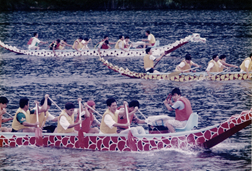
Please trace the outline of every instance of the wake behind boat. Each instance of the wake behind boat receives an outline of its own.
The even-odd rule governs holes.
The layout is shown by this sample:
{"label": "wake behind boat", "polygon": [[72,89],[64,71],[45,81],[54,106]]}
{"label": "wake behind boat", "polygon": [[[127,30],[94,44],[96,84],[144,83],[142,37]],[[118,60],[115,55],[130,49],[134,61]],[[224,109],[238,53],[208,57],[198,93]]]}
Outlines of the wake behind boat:
{"label": "wake behind boat", "polygon": [[[252,115],[251,111],[245,111],[238,115],[234,115],[224,122],[211,126],[197,130],[193,130],[181,132],[162,134],[147,134],[130,137],[126,135],[118,134],[84,134],[84,139],[80,141],[78,138],[77,134],[48,133],[43,133],[43,146],[50,147],[70,148],[81,149],[104,151],[147,151],[165,149],[171,148],[180,149],[189,149],[197,147],[210,148],[218,144],[232,135],[236,133],[247,126],[251,124],[252,119]],[[1,135],[0,140],[0,147],[9,147],[30,146],[36,144],[35,133],[4,132],[0,132]]]}

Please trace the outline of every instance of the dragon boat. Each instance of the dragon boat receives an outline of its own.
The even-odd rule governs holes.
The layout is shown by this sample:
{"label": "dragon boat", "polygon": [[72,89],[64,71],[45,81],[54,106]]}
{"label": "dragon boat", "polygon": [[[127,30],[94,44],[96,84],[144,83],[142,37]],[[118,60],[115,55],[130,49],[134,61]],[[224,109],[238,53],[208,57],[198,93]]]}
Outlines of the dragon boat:
{"label": "dragon boat", "polygon": [[[199,147],[208,149],[218,144],[232,135],[236,133],[247,126],[251,125],[252,119],[252,111],[243,111],[241,114],[232,116],[225,121],[219,124],[196,130],[192,130],[173,133],[149,134],[139,135],[130,137],[129,135],[115,134],[84,134],[84,138],[81,142],[78,138],[77,134],[66,134],[44,133],[42,134],[43,146],[48,147],[66,148],[81,149],[89,150],[108,151],[148,151],[172,148],[185,150],[197,148]],[[31,146],[36,146],[36,140],[35,133],[18,133],[0,132],[0,147],[8,147]]]}
{"label": "dragon boat", "polygon": [[[22,50],[14,46],[11,46],[6,44],[1,41],[0,42],[0,46],[12,52],[19,54],[35,56],[50,57],[56,56],[55,55],[55,54],[59,57],[63,57],[82,56],[99,56],[98,49],[90,49],[79,51],[81,52],[74,50],[56,50],[55,53],[52,50]],[[200,37],[200,35],[196,33],[195,33],[191,35],[190,35],[179,41],[176,41],[175,43],[163,46],[158,46],[158,44],[153,46],[152,49],[154,55],[159,55],[164,52],[166,51],[170,51],[170,52],[188,43],[189,42],[206,42],[206,39]],[[126,52],[119,49],[101,49],[100,52],[101,56],[122,57],[131,57],[144,56],[145,54],[145,49],[141,48],[142,49],[130,49]]]}

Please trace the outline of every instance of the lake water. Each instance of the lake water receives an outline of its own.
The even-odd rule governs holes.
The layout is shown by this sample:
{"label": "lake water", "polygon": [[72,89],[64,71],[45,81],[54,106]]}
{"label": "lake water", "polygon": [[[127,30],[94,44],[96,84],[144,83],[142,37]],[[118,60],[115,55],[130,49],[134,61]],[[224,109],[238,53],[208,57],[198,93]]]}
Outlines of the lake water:
{"label": "lake water", "polygon": [[[114,97],[120,106],[124,101],[139,100],[140,104],[140,109],[146,116],[162,114],[174,116],[174,112],[168,112],[163,103],[169,92],[175,87],[179,87],[183,95],[191,101],[193,110],[199,114],[199,128],[216,124],[224,121],[232,115],[251,108],[252,100],[248,94],[252,94],[252,84],[251,80],[218,82],[210,81],[177,82],[131,79],[120,75],[102,65],[97,57],[67,57],[63,58],[16,55],[0,47],[0,95],[5,95],[10,101],[6,110],[13,115],[18,107],[19,98],[26,96],[30,99],[30,107],[34,106],[34,100],[41,100],[46,92],[62,109],[67,101],[72,101],[78,106],[76,98],[80,97],[86,101],[92,98],[96,103],[97,111],[103,113],[106,108],[105,102],[107,98]],[[164,57],[158,64],[156,69],[163,72],[173,71],[176,65],[180,63],[186,53],[191,53],[194,62],[203,66],[198,71],[204,71],[213,54],[227,54],[227,62],[239,66],[244,59],[252,52],[252,11],[210,11],[173,10],[167,11],[155,10],[153,11],[57,11],[9,12],[0,12],[0,40],[7,44],[26,49],[26,44],[34,31],[38,31],[40,40],[51,42],[58,38],[66,38],[71,45],[78,36],[92,38],[91,47],[98,43],[105,35],[109,35],[110,41],[115,42],[120,34],[129,35],[132,41],[137,41],[145,38],[144,31],[149,29],[159,41],[161,45],[172,43],[189,35],[189,32],[198,33],[208,41],[204,43],[189,43],[172,53],[170,57]],[[251,170],[251,125],[209,150],[184,151],[172,149],[153,152],[106,152],[34,147],[0,148],[0,170],[7,170]],[[143,71],[143,62],[142,57],[128,58],[118,58],[106,57],[108,61],[119,66],[126,67],[134,71]],[[49,111],[55,116],[59,115],[60,111],[53,105]],[[3,126],[11,126],[11,122],[3,124]],[[47,46],[41,46],[42,49],[47,49]],[[239,71],[237,68],[231,71]]]}

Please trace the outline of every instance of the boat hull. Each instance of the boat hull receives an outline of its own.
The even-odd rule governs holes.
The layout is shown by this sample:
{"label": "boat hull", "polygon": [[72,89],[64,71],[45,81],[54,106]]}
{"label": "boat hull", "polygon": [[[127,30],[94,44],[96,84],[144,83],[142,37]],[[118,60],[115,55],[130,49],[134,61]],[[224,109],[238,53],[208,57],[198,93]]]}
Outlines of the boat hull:
{"label": "boat hull", "polygon": [[[130,146],[129,143],[128,135],[112,134],[84,134],[84,138],[83,142],[80,142],[77,134],[57,134],[43,133],[43,146],[48,147],[69,148],[90,150],[107,151],[148,151],[164,149],[170,148],[179,149],[183,149],[185,150],[197,147],[210,148],[224,140],[245,127],[251,124],[252,118],[251,111],[247,111],[242,113],[239,115],[235,115],[231,117],[226,121],[222,123],[207,127],[199,130],[195,130],[177,133],[159,134],[147,134],[135,136],[132,139]],[[14,147],[34,145],[36,144],[35,135],[34,133],[7,133],[1,132],[0,141],[0,147]]]}

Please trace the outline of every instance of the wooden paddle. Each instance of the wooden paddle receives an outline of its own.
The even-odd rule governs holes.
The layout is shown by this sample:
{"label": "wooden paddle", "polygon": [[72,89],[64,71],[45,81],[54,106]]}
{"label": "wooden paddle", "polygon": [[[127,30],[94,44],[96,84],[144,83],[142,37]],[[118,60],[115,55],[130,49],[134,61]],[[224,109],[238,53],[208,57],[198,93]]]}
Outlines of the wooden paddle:
{"label": "wooden paddle", "polygon": [[101,117],[103,116],[98,112],[88,105],[86,104],[89,109],[90,109]]}
{"label": "wooden paddle", "polygon": [[49,97],[48,96],[49,100],[51,100],[54,105],[61,111],[63,111],[53,100]]}
{"label": "wooden paddle", "polygon": [[13,117],[13,116],[7,112],[5,114],[9,115],[12,119]]}
{"label": "wooden paddle", "polygon": [[[37,128],[35,128],[35,133],[36,145],[39,146],[43,146],[42,129],[41,131],[41,128],[39,127],[39,123],[37,126]],[[36,118],[37,122],[39,122],[38,115],[38,106],[36,102]]]}
{"label": "wooden paddle", "polygon": [[[82,123],[80,123],[80,128],[78,132],[79,146],[82,148],[84,148],[84,137],[83,132],[81,128],[82,128]],[[79,121],[81,121],[81,102],[79,99]]]}
{"label": "wooden paddle", "polygon": [[144,118],[146,121],[146,118],[140,110],[138,108],[138,111]]}
{"label": "wooden paddle", "polygon": [[[131,131],[129,130],[128,133],[128,145],[132,152],[133,151],[137,151],[136,142],[135,144],[134,137]],[[128,110],[127,105],[128,104],[125,104],[125,108],[127,120],[128,124],[129,124],[130,124]],[[127,129],[130,129],[130,125],[129,126],[129,128]]]}

